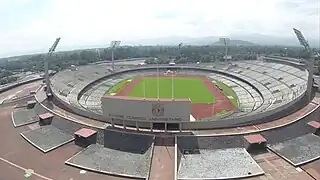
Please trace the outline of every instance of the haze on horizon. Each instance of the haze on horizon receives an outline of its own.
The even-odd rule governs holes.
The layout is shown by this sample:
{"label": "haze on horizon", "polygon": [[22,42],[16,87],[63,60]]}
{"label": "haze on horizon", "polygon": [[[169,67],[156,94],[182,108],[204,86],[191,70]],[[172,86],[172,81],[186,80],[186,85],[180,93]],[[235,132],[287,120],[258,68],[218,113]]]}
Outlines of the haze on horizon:
{"label": "haze on horizon", "polygon": [[99,45],[108,45],[110,40],[119,40],[129,42],[136,42],[140,39],[148,39],[168,37],[190,37],[225,36],[259,34],[278,37],[295,38],[292,27],[300,29],[308,39],[314,39],[319,41],[320,29],[320,4],[319,0],[203,0],[137,0],[131,1],[123,0],[11,0],[0,0],[0,57],[29,53],[46,52],[57,36],[63,38],[56,51],[72,47]]}

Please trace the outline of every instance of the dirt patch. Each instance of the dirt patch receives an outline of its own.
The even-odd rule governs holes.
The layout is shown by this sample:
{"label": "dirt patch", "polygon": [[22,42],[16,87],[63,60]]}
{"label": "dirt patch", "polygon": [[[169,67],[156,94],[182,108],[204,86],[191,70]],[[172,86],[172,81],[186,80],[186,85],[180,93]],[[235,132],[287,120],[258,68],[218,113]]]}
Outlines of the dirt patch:
{"label": "dirt patch", "polygon": [[[232,103],[215,84],[212,83],[211,80],[204,76],[196,75],[179,74],[175,74],[173,75],[175,77],[186,78],[197,78],[202,80],[204,84],[216,99],[217,100],[213,103],[192,103],[191,106],[191,113],[196,119],[198,118],[202,118],[211,117],[215,114],[223,110],[229,111],[238,109],[232,104]],[[162,74],[156,75],[158,74],[151,74],[153,75],[139,76],[135,78],[129,83],[124,86],[116,95],[117,96],[126,96],[143,78],[167,77],[173,76],[170,73],[169,75]]]}
{"label": "dirt patch", "polygon": [[144,78],[141,76],[139,76],[135,78],[131,80],[132,81],[123,86],[120,91],[115,94],[115,96],[126,96],[135,86],[136,85]]}
{"label": "dirt patch", "polygon": [[204,76],[198,76],[203,82],[204,84],[213,95],[216,99],[214,103],[198,103],[192,104],[192,115],[196,118],[201,118],[213,116],[215,114],[223,110],[229,111],[238,109],[232,104],[232,103],[229,99],[229,98],[225,96],[223,92],[214,84],[213,84],[211,80]]}

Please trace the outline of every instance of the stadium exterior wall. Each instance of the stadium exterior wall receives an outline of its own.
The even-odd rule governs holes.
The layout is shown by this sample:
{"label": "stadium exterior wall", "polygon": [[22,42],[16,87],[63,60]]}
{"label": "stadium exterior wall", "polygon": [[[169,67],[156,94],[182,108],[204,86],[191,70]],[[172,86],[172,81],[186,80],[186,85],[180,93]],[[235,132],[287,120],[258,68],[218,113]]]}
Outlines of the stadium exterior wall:
{"label": "stadium exterior wall", "polygon": [[122,96],[105,96],[101,99],[102,105],[103,113],[106,119],[114,119],[125,120],[129,119],[131,120],[152,121],[167,122],[174,121],[172,122],[190,121],[191,106],[190,108],[191,101],[188,99],[166,99],[144,98],[134,98]]}
{"label": "stadium exterior wall", "polygon": [[[231,127],[237,127],[243,125],[255,124],[258,123],[271,121],[283,117],[290,112],[298,108],[302,108],[306,103],[305,93],[303,93],[294,100],[284,105],[274,109],[271,111],[267,111],[260,113],[248,116],[244,116],[236,118],[228,118],[215,121],[198,121],[190,122],[170,121],[170,123],[179,123],[180,130],[192,130],[209,129]],[[95,113],[86,109],[82,109],[75,107],[70,104],[65,102],[61,99],[53,92],[54,97],[65,106],[71,110],[75,113],[82,116],[97,120],[114,124],[134,127],[138,126],[142,128],[148,128],[152,126],[151,122],[141,121],[128,119],[124,120],[114,119],[115,120],[108,119],[101,114]],[[127,72],[138,71],[144,69],[155,69],[158,67],[148,67],[146,68],[132,69],[114,73],[114,74],[103,77],[91,83],[84,87],[79,94],[84,93],[86,89],[90,88],[92,84],[115,75]],[[178,66],[174,68],[193,69],[202,70],[210,72],[220,73],[234,78],[243,80],[241,78],[231,75],[226,72],[218,70],[208,69],[193,67],[180,67]],[[171,68],[173,67],[167,66],[160,68]],[[250,82],[246,82],[249,84],[256,89],[255,87],[250,84]],[[163,122],[167,123],[166,121]]]}

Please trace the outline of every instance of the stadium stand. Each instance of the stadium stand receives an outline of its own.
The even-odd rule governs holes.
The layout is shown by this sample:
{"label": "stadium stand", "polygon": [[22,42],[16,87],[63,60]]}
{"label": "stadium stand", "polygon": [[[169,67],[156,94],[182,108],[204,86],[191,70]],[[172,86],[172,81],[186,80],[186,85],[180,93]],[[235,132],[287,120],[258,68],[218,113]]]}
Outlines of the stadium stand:
{"label": "stadium stand", "polygon": [[[181,73],[203,75],[207,76],[222,82],[231,87],[238,96],[240,111],[236,111],[226,116],[218,117],[221,119],[239,118],[258,114],[262,112],[269,112],[291,103],[292,101],[302,97],[306,90],[306,82],[308,75],[306,70],[298,67],[271,61],[251,60],[253,61],[235,61],[231,63],[202,64],[194,68],[189,65],[181,65],[177,72]],[[131,66],[121,65],[121,67],[117,66],[117,71],[130,70],[124,73],[115,74],[104,78],[106,76],[111,74],[111,71],[103,64],[77,67],[77,69],[70,69],[58,73],[52,78],[51,82],[53,93],[63,102],[81,111],[86,111],[91,113],[90,115],[98,119],[102,117],[101,98],[112,86],[125,79],[142,74],[146,75],[155,73],[155,69],[145,69],[141,70],[135,69],[141,66]],[[154,65],[146,65],[142,68],[154,67]],[[159,68],[159,72],[163,73],[167,70]],[[207,72],[213,69],[215,72]]]}

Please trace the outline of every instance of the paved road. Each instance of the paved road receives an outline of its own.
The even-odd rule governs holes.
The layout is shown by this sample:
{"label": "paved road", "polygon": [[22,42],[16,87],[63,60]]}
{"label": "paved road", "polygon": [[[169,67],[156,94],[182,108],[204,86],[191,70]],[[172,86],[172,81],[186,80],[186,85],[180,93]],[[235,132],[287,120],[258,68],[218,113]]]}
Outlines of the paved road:
{"label": "paved road", "polygon": [[174,139],[173,137],[167,138],[156,137],[155,143],[151,168],[150,175],[150,180],[173,180],[174,178],[174,153],[175,155]]}

